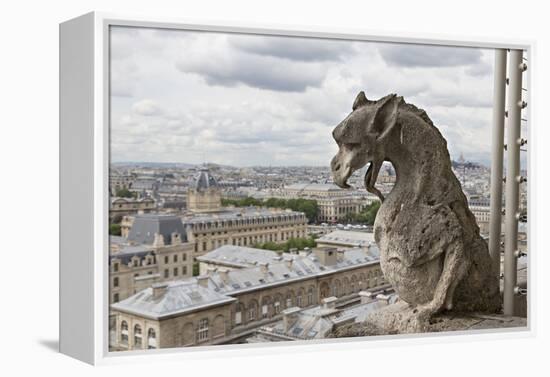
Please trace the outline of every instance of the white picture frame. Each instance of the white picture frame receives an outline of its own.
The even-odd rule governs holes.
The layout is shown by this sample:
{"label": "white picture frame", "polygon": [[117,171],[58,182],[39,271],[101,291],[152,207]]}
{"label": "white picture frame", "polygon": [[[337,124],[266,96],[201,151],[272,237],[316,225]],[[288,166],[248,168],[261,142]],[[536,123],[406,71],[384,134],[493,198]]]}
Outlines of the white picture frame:
{"label": "white picture frame", "polygon": [[[526,329],[479,330],[449,334],[425,334],[367,338],[333,339],[327,340],[264,345],[214,346],[114,353],[108,351],[108,214],[109,128],[109,44],[108,31],[111,26],[129,26],[294,36],[440,45],[512,49],[523,49],[529,61],[533,54],[534,42],[528,41],[436,37],[415,33],[406,34],[338,29],[332,30],[304,27],[294,28],[269,25],[243,25],[234,23],[199,25],[182,20],[138,17],[93,12],[60,24],[60,352],[91,364],[115,363],[147,358],[167,359],[188,357],[199,358],[237,354],[260,354],[268,352],[289,353],[297,346],[313,350],[322,347],[334,347],[336,343],[344,347],[370,347],[374,344],[393,344],[413,339],[417,342],[459,341],[464,336],[469,340],[489,337],[493,339],[534,335],[535,312],[531,300],[528,309],[528,325]],[[533,281],[533,270],[529,270],[528,282]],[[529,162],[534,153],[529,150]],[[527,81],[534,80],[529,73]],[[533,208],[529,198],[529,210]],[[530,114],[532,109],[525,110]]]}

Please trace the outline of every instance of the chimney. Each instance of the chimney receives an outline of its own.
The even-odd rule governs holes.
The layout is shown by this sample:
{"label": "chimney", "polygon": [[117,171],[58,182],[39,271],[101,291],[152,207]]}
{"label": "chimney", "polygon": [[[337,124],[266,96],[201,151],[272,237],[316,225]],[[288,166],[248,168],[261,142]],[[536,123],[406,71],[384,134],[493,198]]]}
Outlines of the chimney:
{"label": "chimney", "polygon": [[275,256],[277,257],[273,257],[271,258],[275,261],[281,261],[283,258],[280,256]]}
{"label": "chimney", "polygon": [[182,243],[180,234],[179,233],[173,232],[171,235],[171,244],[174,245],[180,245]]}
{"label": "chimney", "polygon": [[158,298],[165,294],[167,290],[168,284],[166,283],[156,283],[152,285],[153,294],[153,298]]}
{"label": "chimney", "polygon": [[259,263],[260,267],[260,271],[265,274],[267,274],[269,269],[269,264],[265,262],[261,262],[263,263]]}
{"label": "chimney", "polygon": [[205,275],[201,275],[203,276],[198,276],[196,277],[198,285],[204,288],[208,288],[208,286],[209,276]]}
{"label": "chimney", "polygon": [[387,305],[389,304],[390,296],[382,294],[378,294],[376,297],[376,298],[379,302],[380,300],[382,304]]}
{"label": "chimney", "polygon": [[333,296],[330,297],[324,298],[322,301],[324,310],[325,309],[333,309],[337,306],[336,305],[337,298]]}
{"label": "chimney", "polygon": [[319,259],[320,263],[326,266],[331,266],[336,264],[337,262],[337,251],[335,248],[331,248],[325,247],[326,248],[321,248],[315,249],[314,253],[317,257]]}
{"label": "chimney", "polygon": [[297,254],[303,257],[306,257],[311,254],[311,250],[309,248],[305,248],[305,249],[298,251]]}
{"label": "chimney", "polygon": [[164,236],[159,233],[155,233],[154,236],[153,247],[160,247],[164,246]]}
{"label": "chimney", "polygon": [[373,299],[374,295],[372,292],[368,291],[361,291],[357,294],[359,295],[361,304],[365,304],[371,302]]}
{"label": "chimney", "polygon": [[287,309],[282,312],[283,316],[283,322],[284,332],[288,332],[292,326],[296,322],[298,315],[298,314],[301,310],[301,308],[297,307],[292,307]]}
{"label": "chimney", "polygon": [[284,260],[286,265],[288,269],[292,269],[293,263],[293,258],[287,258]]}
{"label": "chimney", "polygon": [[210,276],[211,276],[216,272],[217,268],[211,266],[207,268],[207,274],[205,275]]}
{"label": "chimney", "polygon": [[221,279],[224,283],[227,283],[228,279],[228,274],[229,270],[226,268],[219,268],[218,271],[218,273]]}

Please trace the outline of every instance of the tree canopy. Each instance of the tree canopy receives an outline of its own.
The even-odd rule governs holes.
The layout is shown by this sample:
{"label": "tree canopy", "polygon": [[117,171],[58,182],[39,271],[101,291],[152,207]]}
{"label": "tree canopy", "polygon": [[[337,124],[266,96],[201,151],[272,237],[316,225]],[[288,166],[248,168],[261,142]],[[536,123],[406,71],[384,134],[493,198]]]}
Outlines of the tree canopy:
{"label": "tree canopy", "polygon": [[265,200],[257,199],[250,197],[240,199],[222,199],[222,205],[227,206],[232,205],[238,207],[256,206],[260,207],[277,208],[283,208],[305,213],[310,223],[316,221],[319,210],[317,200],[298,198],[300,199],[290,199],[270,198]]}
{"label": "tree canopy", "polygon": [[136,195],[126,188],[121,188],[116,190],[115,196],[118,197],[131,198],[136,197],[134,196]]}
{"label": "tree canopy", "polygon": [[314,248],[317,244],[314,236],[311,236],[307,238],[291,238],[287,241],[283,243],[268,242],[264,243],[260,243],[253,245],[253,247],[261,249],[276,251],[281,252],[288,252],[292,249],[302,250],[306,248]]}
{"label": "tree canopy", "polygon": [[375,201],[358,213],[351,213],[346,216],[346,221],[370,225],[373,225],[378,211],[381,205],[380,201]]}

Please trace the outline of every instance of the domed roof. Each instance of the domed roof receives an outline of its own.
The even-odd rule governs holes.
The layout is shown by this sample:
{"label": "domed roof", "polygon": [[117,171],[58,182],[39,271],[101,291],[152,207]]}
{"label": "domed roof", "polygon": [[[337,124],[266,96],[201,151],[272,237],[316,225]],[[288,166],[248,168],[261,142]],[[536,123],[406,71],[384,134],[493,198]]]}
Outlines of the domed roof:
{"label": "domed roof", "polygon": [[194,183],[193,188],[197,190],[205,190],[211,188],[218,187],[218,184],[216,180],[213,176],[209,174],[209,170],[206,168],[201,168],[199,172],[197,174],[194,179]]}

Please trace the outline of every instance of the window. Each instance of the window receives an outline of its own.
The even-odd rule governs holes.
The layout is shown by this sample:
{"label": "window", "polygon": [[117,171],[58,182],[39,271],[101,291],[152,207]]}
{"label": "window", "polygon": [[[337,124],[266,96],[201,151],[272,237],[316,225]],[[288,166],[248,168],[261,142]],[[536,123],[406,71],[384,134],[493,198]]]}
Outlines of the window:
{"label": "window", "polygon": [[187,266],[183,266],[182,269],[182,273],[183,275],[187,275]]}
{"label": "window", "polygon": [[296,303],[298,307],[301,307],[302,305],[302,297],[300,293],[296,298]]}
{"label": "window", "polygon": [[154,329],[152,328],[151,327],[148,331],[148,335],[147,340],[148,349],[155,349],[156,347],[156,333]]}
{"label": "window", "polygon": [[113,270],[114,272],[118,272],[119,268],[119,264],[118,263],[114,263],[113,266]]}
{"label": "window", "polygon": [[138,267],[139,265],[139,261],[138,259],[134,259],[133,264],[134,267]]}
{"label": "window", "polygon": [[167,264],[169,263],[169,258],[170,257],[166,256],[164,258],[164,263]]}
{"label": "window", "polygon": [[114,277],[113,280],[113,287],[118,287],[119,285],[119,279],[118,277]]}
{"label": "window", "polygon": [[255,306],[251,306],[249,309],[248,316],[251,321],[256,319],[256,308]]}
{"label": "window", "polygon": [[241,311],[239,311],[235,313],[235,324],[238,325],[242,323],[242,315]]}
{"label": "window", "polygon": [[140,325],[135,325],[134,330],[134,348],[141,348],[142,346],[142,333]]}
{"label": "window", "polygon": [[173,256],[173,261],[175,264],[178,260],[178,255],[176,254],[174,255]]}
{"label": "window", "polygon": [[307,303],[308,305],[312,305],[313,303],[313,288],[309,288],[308,293],[307,299]]}
{"label": "window", "polygon": [[126,321],[122,321],[121,324],[121,343],[125,345],[129,344],[128,343],[128,324]]}
{"label": "window", "polygon": [[173,269],[173,276],[178,276],[178,268],[177,267]]}
{"label": "window", "polygon": [[170,270],[166,269],[164,271],[164,278],[168,278],[169,276],[169,271]]}
{"label": "window", "polygon": [[204,318],[206,319],[202,319],[199,321],[198,336],[198,340],[200,341],[204,341],[208,339],[208,319]]}
{"label": "window", "polygon": [[115,303],[119,301],[119,293],[115,293],[113,296],[113,302],[115,302]]}
{"label": "window", "polygon": [[274,304],[274,308],[275,314],[279,314],[280,312],[280,302],[278,301],[277,300]]}
{"label": "window", "polygon": [[185,261],[187,260],[187,255],[188,254],[184,253],[182,255],[182,260]]}
{"label": "window", "polygon": [[289,308],[292,306],[292,298],[290,294],[287,295],[286,303],[286,307]]}
{"label": "window", "polygon": [[262,305],[262,316],[263,318],[267,318],[268,316],[268,306],[269,305],[266,304]]}

